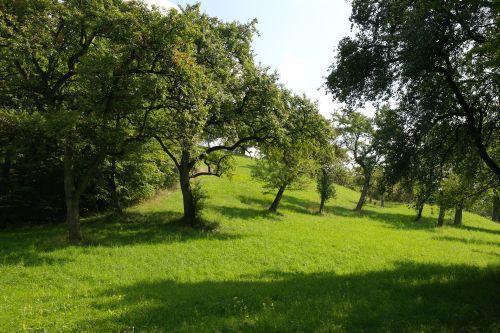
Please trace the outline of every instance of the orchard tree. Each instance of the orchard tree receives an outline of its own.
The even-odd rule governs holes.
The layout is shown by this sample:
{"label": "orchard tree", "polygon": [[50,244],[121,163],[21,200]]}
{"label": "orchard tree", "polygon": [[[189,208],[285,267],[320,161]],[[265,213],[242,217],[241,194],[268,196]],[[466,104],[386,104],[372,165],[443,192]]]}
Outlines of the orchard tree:
{"label": "orchard tree", "polygon": [[356,31],[354,37],[346,37],[339,43],[337,56],[327,80],[327,86],[335,98],[351,104],[388,99],[402,107],[396,108],[406,120],[406,131],[420,132],[420,137],[444,120],[452,132],[463,129],[475,148],[477,159],[482,160],[495,175],[500,178],[499,156],[500,136],[498,124],[500,123],[498,73],[500,62],[498,47],[500,39],[498,24],[498,6],[492,0],[458,1],[353,0],[351,21]]}
{"label": "orchard tree", "polygon": [[317,155],[322,147],[327,146],[331,137],[331,132],[327,121],[319,112],[317,105],[304,96],[297,96],[285,90],[282,95],[285,111],[283,115],[283,132],[271,142],[259,146],[262,157],[258,162],[253,174],[254,177],[264,182],[266,190],[277,190],[276,197],[269,208],[270,212],[276,213],[286,188],[302,188],[308,177],[313,175],[317,164]]}
{"label": "orchard tree", "polygon": [[155,111],[151,121],[151,134],[158,142],[177,168],[183,200],[184,213],[183,220],[186,225],[195,226],[200,224],[196,203],[199,199],[193,191],[192,180],[204,176],[221,176],[230,169],[232,152],[246,146],[251,146],[267,140],[279,132],[283,109],[279,89],[276,83],[277,78],[255,64],[251,50],[251,42],[255,31],[254,24],[227,23],[201,13],[199,5],[185,7],[179,12],[170,12],[171,27],[169,31],[175,43],[158,57],[156,73],[170,83],[162,93],[168,97],[169,103]]}
{"label": "orchard tree", "polygon": [[166,18],[136,2],[125,2],[108,0],[84,2],[80,1],[33,0],[0,3],[0,77],[0,107],[20,116],[40,118],[50,137],[56,138],[59,146],[63,153],[65,199],[70,242],[79,242],[82,238],[79,220],[80,198],[107,157],[121,155],[129,143],[140,140],[144,137],[147,116],[165,101],[159,89],[167,84],[154,73],[162,48],[170,48],[167,42],[170,35]]}
{"label": "orchard tree", "polygon": [[356,165],[360,167],[363,177],[363,182],[361,194],[355,210],[360,212],[364,204],[370,188],[372,175],[375,168],[379,162],[380,158],[375,146],[375,130],[373,120],[366,116],[358,112],[352,111],[346,111],[333,115],[334,127],[339,136],[339,144],[348,151]]}

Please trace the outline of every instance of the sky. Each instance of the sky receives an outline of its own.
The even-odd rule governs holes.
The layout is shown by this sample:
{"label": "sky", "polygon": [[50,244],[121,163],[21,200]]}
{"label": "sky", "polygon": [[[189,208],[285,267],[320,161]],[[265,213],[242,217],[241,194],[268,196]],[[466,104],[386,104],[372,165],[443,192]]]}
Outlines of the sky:
{"label": "sky", "polygon": [[[310,99],[318,101],[321,113],[327,118],[339,105],[333,101],[331,95],[325,95],[325,91],[322,87],[325,81],[329,66],[333,63],[336,46],[341,39],[350,34],[350,4],[345,0],[200,0],[202,10],[208,14],[226,21],[233,21],[248,22],[255,18],[258,20],[257,28],[260,35],[255,37],[253,47],[257,61],[263,65],[277,71],[280,76],[280,80],[290,89],[299,94],[305,93]],[[169,8],[177,4],[183,6],[197,1],[179,0],[175,1],[163,0],[144,0],[146,2]]]}

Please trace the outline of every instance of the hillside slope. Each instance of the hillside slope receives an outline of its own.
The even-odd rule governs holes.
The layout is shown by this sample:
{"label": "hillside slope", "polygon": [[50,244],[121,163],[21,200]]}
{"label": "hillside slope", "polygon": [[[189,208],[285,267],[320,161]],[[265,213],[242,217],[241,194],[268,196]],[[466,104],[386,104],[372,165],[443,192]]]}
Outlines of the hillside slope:
{"label": "hillside slope", "polygon": [[362,216],[352,212],[359,194],[341,187],[337,188],[338,198],[329,202],[324,216],[315,215],[319,202],[313,184],[304,191],[285,192],[279,215],[269,215],[264,211],[273,199],[273,194],[263,194],[261,185],[250,178],[252,159],[237,158],[238,167],[232,178],[205,178],[202,183],[210,196],[204,215],[207,220],[219,222],[220,227],[215,233],[185,229],[172,222],[180,217],[181,200],[179,192],[168,193],[130,209],[125,217],[103,216],[84,220],[83,230],[88,240],[86,246],[68,246],[64,239],[65,226],[0,232],[0,332],[173,332],[279,332],[288,331],[351,332],[355,331],[404,332],[464,331],[499,332],[500,327],[500,226],[479,216],[464,213],[464,227],[434,228],[437,212],[425,209],[423,222],[414,222],[414,212],[405,206],[390,203],[384,208],[368,205]]}

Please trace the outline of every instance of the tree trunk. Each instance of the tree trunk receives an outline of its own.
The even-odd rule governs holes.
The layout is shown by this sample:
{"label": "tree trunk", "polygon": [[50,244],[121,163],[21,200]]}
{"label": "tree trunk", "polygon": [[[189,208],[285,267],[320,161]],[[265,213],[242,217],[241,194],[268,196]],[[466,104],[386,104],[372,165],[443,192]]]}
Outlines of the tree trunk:
{"label": "tree trunk", "polygon": [[318,213],[321,214],[323,213],[325,202],[325,198],[322,194],[321,197],[320,205]]}
{"label": "tree trunk", "polygon": [[198,223],[197,219],[197,215],[195,202],[190,182],[189,154],[187,152],[183,152],[179,170],[180,184],[183,200],[184,215],[183,218],[184,223],[189,226],[194,226]]}
{"label": "tree trunk", "polygon": [[4,161],[1,165],[0,186],[0,194],[7,193],[8,182],[9,176],[10,178],[11,166],[11,155],[9,151],[8,150],[5,154]]}
{"label": "tree trunk", "polygon": [[445,213],[446,211],[445,207],[442,205],[440,205],[439,210],[439,212],[437,224],[438,227],[442,227],[444,224]]}
{"label": "tree trunk", "polygon": [[111,167],[111,173],[109,182],[110,188],[111,196],[113,207],[114,212],[121,214],[123,213],[122,206],[120,200],[119,194],[117,189],[116,178],[116,161],[115,157],[112,158]]}
{"label": "tree trunk", "polygon": [[355,209],[356,211],[360,212],[366,200],[366,197],[368,193],[370,185],[370,177],[365,175],[365,178],[361,194],[360,198]]}
{"label": "tree trunk", "polygon": [[493,201],[493,205],[492,220],[495,222],[500,222],[500,196],[498,192],[496,190],[494,193]]}
{"label": "tree trunk", "polygon": [[385,193],[383,193],[381,194],[380,203],[381,207],[384,207],[385,203]]}
{"label": "tree trunk", "polygon": [[454,224],[455,226],[459,226],[462,225],[463,206],[463,203],[459,203],[456,207],[455,209]]}
{"label": "tree trunk", "polygon": [[416,216],[416,221],[420,221],[422,217],[422,214],[425,204],[422,204],[418,206],[417,217]]}
{"label": "tree trunk", "polygon": [[286,185],[282,185],[279,189],[275,198],[272,204],[269,209],[270,213],[271,212],[277,213],[277,209],[282,198],[284,192],[286,188]]}
{"label": "tree trunk", "polygon": [[78,243],[83,239],[79,219],[79,203],[80,195],[77,190],[75,184],[75,177],[73,163],[73,151],[71,145],[66,143],[64,158],[64,180],[66,210],[67,212],[66,221],[68,225],[69,239],[70,243]]}

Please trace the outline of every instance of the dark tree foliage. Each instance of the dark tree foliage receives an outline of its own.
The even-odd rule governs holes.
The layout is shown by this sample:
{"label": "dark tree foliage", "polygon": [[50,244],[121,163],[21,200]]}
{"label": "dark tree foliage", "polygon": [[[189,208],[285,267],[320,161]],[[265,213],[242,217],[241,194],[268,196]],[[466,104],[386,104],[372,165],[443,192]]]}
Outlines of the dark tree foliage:
{"label": "dark tree foliage", "polygon": [[[463,130],[475,148],[476,155],[500,178],[500,170],[498,161],[500,141],[498,125],[500,121],[499,102],[499,69],[500,62],[498,47],[500,40],[498,25],[498,2],[485,0],[459,1],[425,0],[353,0],[351,21],[356,29],[356,36],[344,38],[339,44],[337,57],[326,84],[336,99],[352,104],[389,98],[400,105],[397,109],[405,123],[404,131],[413,133],[413,139],[421,139],[436,126],[445,124],[452,132]],[[433,133],[447,135],[448,129]]]}
{"label": "dark tree foliage", "polygon": [[95,2],[42,0],[2,2],[0,6],[0,76],[0,107],[17,117],[29,117],[40,120],[48,136],[57,143],[57,151],[61,152],[64,180],[64,191],[69,238],[73,242],[79,242],[82,238],[79,221],[81,197],[97,174],[99,169],[110,156],[118,158],[127,152],[129,144],[142,140],[148,114],[157,107],[162,97],[158,92],[159,83],[151,67],[160,48],[166,45],[161,41],[169,36],[158,23],[162,18],[159,14],[136,2],[106,1]]}

